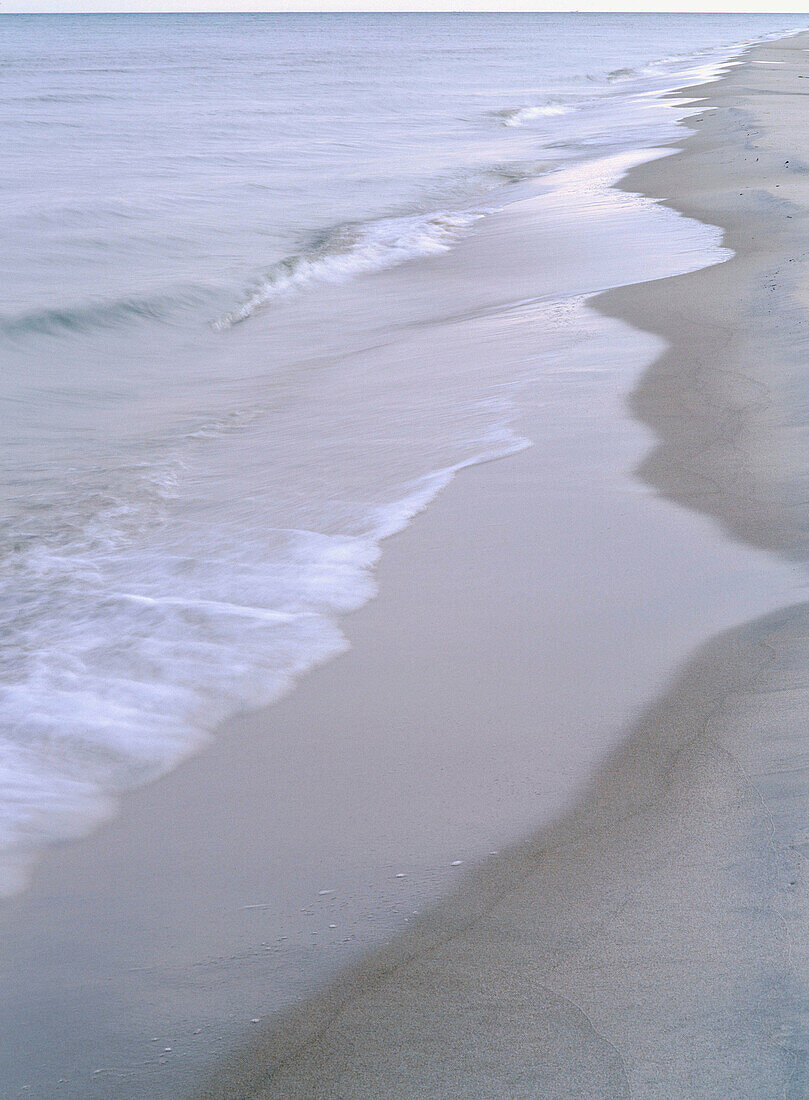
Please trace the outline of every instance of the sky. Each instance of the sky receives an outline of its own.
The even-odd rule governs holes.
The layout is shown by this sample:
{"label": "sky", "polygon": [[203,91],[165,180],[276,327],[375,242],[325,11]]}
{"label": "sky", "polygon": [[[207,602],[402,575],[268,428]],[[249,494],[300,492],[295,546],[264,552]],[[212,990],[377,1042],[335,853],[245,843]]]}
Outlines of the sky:
{"label": "sky", "polygon": [[505,0],[501,3],[490,0],[384,0],[0,0],[0,13],[35,12],[72,12],[95,13],[101,12],[286,11],[437,11],[457,10],[500,11],[687,11],[741,13],[755,12],[770,13],[809,13],[809,1],[783,0],[746,3],[718,0],[702,6],[687,0],[622,0],[560,0],[541,3],[530,0]]}

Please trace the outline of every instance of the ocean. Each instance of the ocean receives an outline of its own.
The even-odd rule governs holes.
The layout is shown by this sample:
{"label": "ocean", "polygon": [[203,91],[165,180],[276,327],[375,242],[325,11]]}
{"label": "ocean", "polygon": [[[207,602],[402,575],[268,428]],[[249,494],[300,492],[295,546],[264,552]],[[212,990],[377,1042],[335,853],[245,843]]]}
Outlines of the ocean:
{"label": "ocean", "polygon": [[[484,372],[453,356],[412,357],[406,338],[426,322],[424,287],[453,249],[511,204],[573,165],[670,142],[681,130],[660,92],[704,79],[743,44],[801,26],[800,16],[357,15],[0,16],[2,178],[0,352],[2,512],[0,516],[0,895],[23,889],[34,857],[49,842],[80,836],[111,814],[121,793],[167,772],[210,738],[227,715],[277,699],[303,672],[346,648],[338,617],[372,598],[380,543],[428,504],[459,468],[531,445],[517,429],[527,365],[506,356]],[[390,295],[382,274],[407,264],[419,293]],[[562,279],[552,299],[564,304],[568,292]]]}

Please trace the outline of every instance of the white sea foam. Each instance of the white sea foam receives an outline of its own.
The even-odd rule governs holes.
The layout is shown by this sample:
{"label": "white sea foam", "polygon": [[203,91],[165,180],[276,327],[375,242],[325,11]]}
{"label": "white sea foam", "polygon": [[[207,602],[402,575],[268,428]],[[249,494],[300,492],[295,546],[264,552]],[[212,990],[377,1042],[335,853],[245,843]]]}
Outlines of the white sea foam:
{"label": "white sea foam", "polygon": [[[275,557],[265,560],[237,534],[216,560],[200,560],[190,545],[182,554],[162,539],[127,550],[137,528],[150,522],[143,503],[109,508],[102,524],[97,516],[56,549],[35,541],[7,562],[1,655],[5,672],[0,707],[0,896],[20,891],[37,850],[50,841],[81,836],[114,811],[118,793],[167,772],[196,749],[221,719],[238,707],[266,705],[288,690],[299,674],[342,651],[347,644],[334,616],[359,607],[375,594],[372,570],[380,554],[380,541],[403,529],[462,468],[514,452],[529,444],[504,426],[489,431],[471,456],[404,485],[400,497],[369,509],[362,533],[341,536],[308,530],[279,531]],[[157,508],[171,492],[164,478],[148,499]]]}
{"label": "white sea foam", "polygon": [[317,283],[341,283],[361,274],[389,268],[413,259],[443,252],[449,249],[465,231],[489,211],[485,208],[465,211],[439,211],[427,214],[382,219],[361,225],[341,227],[310,252],[288,258],[275,266],[240,306],[215,322],[214,327],[221,330],[245,320],[261,308],[281,296]]}
{"label": "white sea foam", "polygon": [[573,108],[560,104],[545,104],[543,105],[525,106],[505,113],[502,124],[508,127],[518,127],[538,118],[560,116],[568,113]]}

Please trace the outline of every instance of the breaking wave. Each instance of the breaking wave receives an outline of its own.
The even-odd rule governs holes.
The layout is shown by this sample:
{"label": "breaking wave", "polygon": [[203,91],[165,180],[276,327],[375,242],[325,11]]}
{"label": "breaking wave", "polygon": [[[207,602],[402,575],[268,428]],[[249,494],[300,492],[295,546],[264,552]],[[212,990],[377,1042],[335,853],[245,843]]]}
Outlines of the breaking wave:
{"label": "breaking wave", "polygon": [[519,127],[535,119],[542,117],[553,117],[568,114],[571,108],[562,104],[546,104],[542,105],[527,106],[502,112],[503,125],[510,127]]}
{"label": "breaking wave", "polygon": [[274,299],[315,283],[341,283],[361,274],[389,268],[416,258],[447,251],[469,227],[491,210],[477,209],[468,211],[435,213],[382,219],[361,225],[346,225],[328,235],[309,252],[289,257],[275,265],[241,305],[214,323],[216,329],[223,330],[245,320]]}

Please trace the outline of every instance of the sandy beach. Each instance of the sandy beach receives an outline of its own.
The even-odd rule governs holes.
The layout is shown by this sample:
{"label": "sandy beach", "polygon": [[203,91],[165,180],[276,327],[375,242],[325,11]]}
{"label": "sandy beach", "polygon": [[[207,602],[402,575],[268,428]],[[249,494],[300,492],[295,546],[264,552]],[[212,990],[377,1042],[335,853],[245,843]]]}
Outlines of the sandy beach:
{"label": "sandy beach", "polygon": [[[234,718],[195,759],[123,800],[120,815],[86,838],[48,850],[26,891],[0,905],[0,1059],[11,1067],[4,1097],[61,1095],[88,1100],[373,1100],[629,1098],[636,1100],[796,1100],[809,1089],[808,945],[809,759],[807,752],[809,606],[800,602],[809,518],[804,381],[809,136],[804,123],[809,37],[797,36],[749,49],[720,79],[671,97],[690,129],[676,147],[567,170],[553,185],[530,186],[444,257],[423,261],[421,284],[403,267],[372,275],[374,292],[396,318],[432,313],[420,331],[400,338],[399,356],[478,357],[482,377],[504,359],[532,365],[516,380],[524,404],[514,432],[532,446],[460,471],[409,527],[387,540],[376,572],[377,598],[341,623],[350,646],[273,706]],[[577,297],[575,334],[547,292],[562,285]],[[364,293],[362,281],[325,299],[324,316]],[[605,242],[626,227],[626,249],[605,257]],[[639,217],[649,236],[630,236]]]}
{"label": "sandy beach", "polygon": [[[529,1097],[799,1097],[807,1088],[807,688],[807,606],[799,603],[709,640],[639,720],[573,814],[483,866],[426,920],[251,1043],[217,1080],[196,1093],[206,1097]],[[670,345],[634,391],[633,413],[652,427],[659,441],[640,469],[643,477],[667,496],[718,519],[734,537],[802,562],[806,556],[806,424],[800,411],[805,333],[806,143],[801,80],[809,79],[805,36],[756,49],[716,85],[708,85],[684,151],[632,170],[621,186],[653,196],[689,216],[722,226],[734,259],[696,273],[610,292],[596,300],[596,309],[664,337]]]}

